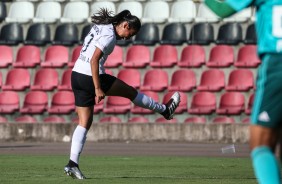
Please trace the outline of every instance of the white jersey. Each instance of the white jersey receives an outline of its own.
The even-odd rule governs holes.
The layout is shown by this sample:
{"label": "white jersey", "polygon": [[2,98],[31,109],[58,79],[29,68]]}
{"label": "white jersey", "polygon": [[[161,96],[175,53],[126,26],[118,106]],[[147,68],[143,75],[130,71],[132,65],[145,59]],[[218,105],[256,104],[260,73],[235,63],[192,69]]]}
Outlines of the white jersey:
{"label": "white jersey", "polygon": [[109,25],[93,25],[93,26],[87,36],[85,37],[83,46],[81,50],[80,55],[75,63],[73,70],[74,71],[83,74],[87,75],[92,76],[90,61],[97,46],[103,53],[103,55],[99,62],[99,74],[103,74],[105,73],[104,64],[109,54],[111,54],[115,46],[116,40],[116,38],[114,28],[112,24],[107,24]]}

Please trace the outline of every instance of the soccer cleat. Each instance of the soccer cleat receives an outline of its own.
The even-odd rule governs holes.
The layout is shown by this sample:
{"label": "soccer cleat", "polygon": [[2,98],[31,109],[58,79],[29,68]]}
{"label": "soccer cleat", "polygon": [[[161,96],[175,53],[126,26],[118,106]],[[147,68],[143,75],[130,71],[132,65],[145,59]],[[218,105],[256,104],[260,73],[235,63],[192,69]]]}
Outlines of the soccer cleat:
{"label": "soccer cleat", "polygon": [[86,179],[86,178],[79,169],[78,167],[71,167],[67,165],[66,167],[65,165],[64,171],[67,175],[72,177],[74,179]]}
{"label": "soccer cleat", "polygon": [[180,101],[180,96],[179,92],[175,92],[171,97],[169,101],[165,104],[166,106],[166,110],[162,113],[161,113],[164,117],[165,119],[169,120],[173,119],[173,116],[176,109],[179,105]]}

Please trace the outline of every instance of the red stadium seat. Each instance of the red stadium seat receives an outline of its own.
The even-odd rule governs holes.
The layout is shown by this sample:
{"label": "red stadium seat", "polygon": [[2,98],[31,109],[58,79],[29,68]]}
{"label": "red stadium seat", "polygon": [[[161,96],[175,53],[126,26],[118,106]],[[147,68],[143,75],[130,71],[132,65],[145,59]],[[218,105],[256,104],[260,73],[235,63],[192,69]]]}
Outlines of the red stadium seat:
{"label": "red stadium seat", "polygon": [[247,69],[236,69],[232,71],[231,72],[229,75],[228,83],[225,88],[226,90],[231,91],[247,91],[253,88],[254,86],[254,79],[252,71]]}
{"label": "red stadium seat", "polygon": [[3,114],[11,114],[19,110],[19,106],[20,100],[18,93],[17,93],[13,91],[2,91],[4,92],[0,92],[0,113]]}
{"label": "red stadium seat", "polygon": [[14,122],[21,123],[37,123],[38,122],[36,118],[29,115],[22,115],[24,116],[20,116],[14,119],[16,121]]}
{"label": "red stadium seat", "polygon": [[251,94],[249,98],[247,108],[245,109],[245,113],[248,115],[250,115],[252,111],[252,107],[254,102],[254,94]]}
{"label": "red stadium seat", "polygon": [[235,123],[235,122],[234,118],[225,116],[218,116],[220,117],[215,117],[212,121],[212,123],[221,124]]}
{"label": "red stadium seat", "polygon": [[[131,108],[131,113],[136,114],[153,114],[154,112],[154,111],[147,109],[134,105],[132,109]],[[159,98],[158,93],[157,93],[153,91],[141,91],[141,93],[143,93],[148,96],[152,98],[154,101],[159,102]]]}
{"label": "red stadium seat", "polygon": [[160,118],[156,118],[155,121],[157,123],[176,123],[179,121],[175,118],[171,119],[172,120],[167,120],[163,117],[158,117]]}
{"label": "red stadium seat", "polygon": [[122,47],[121,47],[117,45],[116,45],[112,53],[108,56],[107,60],[104,65],[107,68],[117,67],[121,65],[123,62],[123,51]]}
{"label": "red stadium seat", "polygon": [[181,57],[177,64],[180,67],[201,67],[204,63],[205,65],[206,57],[205,51],[203,47],[199,45],[191,45],[187,46],[182,50]]}
{"label": "red stadium seat", "polygon": [[69,61],[69,57],[68,48],[64,46],[60,45],[53,45],[48,47],[45,53],[45,57],[43,62],[41,62],[41,67],[61,67],[65,66],[68,62]]}
{"label": "red stadium seat", "polygon": [[171,45],[159,45],[154,51],[154,53],[152,61],[150,62],[150,66],[153,67],[172,67],[177,63],[178,59],[178,55],[176,47]]}
{"label": "red stadium seat", "polygon": [[5,83],[2,87],[3,90],[7,90],[22,91],[30,87],[30,74],[28,70],[29,69],[17,68],[16,69],[12,69],[8,71],[6,78],[6,82]]}
{"label": "red stadium seat", "polygon": [[140,70],[134,69],[122,69],[124,70],[120,70],[117,76],[117,78],[118,78],[135,88],[138,89],[139,89],[139,88],[141,84],[141,75],[139,71]]}
{"label": "red stadium seat", "polygon": [[[186,111],[187,111],[188,101],[188,99],[186,93],[182,92],[180,92],[181,100],[179,106],[176,108],[175,113],[176,114],[180,114]],[[163,97],[163,104],[166,104],[170,99],[174,92],[170,92],[166,93]]]}
{"label": "red stadium seat", "polygon": [[75,102],[73,92],[69,91],[59,91],[55,93],[54,93],[52,97],[51,105],[48,109],[49,114],[68,114],[74,111],[75,107]]}
{"label": "red stadium seat", "polygon": [[243,119],[242,118],[241,123],[247,124],[250,124],[251,122],[251,118],[249,117],[247,117]]}
{"label": "red stadium seat", "polygon": [[149,123],[149,122],[148,118],[147,118],[143,116],[135,116],[137,117],[133,117],[128,120],[128,123]]}
{"label": "red stadium seat", "polygon": [[257,54],[257,46],[255,45],[246,45],[242,47],[241,47],[238,52],[238,56],[236,62],[235,60],[234,66],[239,67],[251,68],[255,68],[259,66],[261,62]]}
{"label": "red stadium seat", "polygon": [[13,51],[12,47],[4,45],[0,45],[0,68],[7,68],[11,63],[12,65],[13,59]]}
{"label": "red stadium seat", "polygon": [[100,118],[99,122],[102,123],[122,123],[122,121],[119,117],[113,116],[106,116],[108,117],[104,117]]}
{"label": "red stadium seat", "polygon": [[71,83],[71,77],[72,69],[69,69],[64,71],[62,76],[61,83],[58,87],[58,90],[72,90]]}
{"label": "red stadium seat", "polygon": [[153,69],[146,71],[146,72],[144,76],[143,83],[140,88],[142,90],[158,91],[162,91],[168,88],[168,75],[166,71],[161,69]]}
{"label": "red stadium seat", "polygon": [[169,86],[168,85],[168,90],[171,91],[184,91],[182,92],[192,91],[196,86],[196,76],[193,70],[185,69],[178,69],[180,70],[176,70],[172,75],[171,82]]}
{"label": "red stadium seat", "polygon": [[191,123],[202,124],[206,123],[206,118],[205,117],[197,116],[192,116],[194,117],[189,117],[184,120],[184,123]]}
{"label": "red stadium seat", "polygon": [[197,87],[197,90],[200,91],[213,91],[211,92],[219,91],[223,89],[224,89],[225,85],[225,75],[223,71],[218,69],[210,69],[202,72],[201,76],[200,83]]}
{"label": "red stadium seat", "polygon": [[232,46],[224,45],[217,45],[213,47],[210,52],[210,56],[208,62],[205,64],[209,67],[230,67],[234,62],[234,52]]}
{"label": "red stadium seat", "polygon": [[71,69],[74,65],[80,54],[80,52],[82,47],[83,46],[79,45],[75,47],[72,52],[71,61],[67,63],[68,67],[71,67]]}
{"label": "red stadium seat", "polygon": [[8,121],[8,119],[2,116],[0,116],[0,123],[7,123]]}
{"label": "red stadium seat", "polygon": [[101,100],[99,103],[94,105],[94,111],[92,111],[96,114],[103,111],[104,105],[104,100]]}
{"label": "red stadium seat", "polygon": [[196,92],[192,98],[191,106],[189,110],[188,108],[188,113],[193,114],[212,114],[216,109],[216,98],[215,94],[214,94],[210,92]]}
{"label": "red stadium seat", "polygon": [[50,116],[46,117],[43,119],[44,124],[45,123],[65,123],[66,121],[63,117],[55,115]]}
{"label": "red stadium seat", "polygon": [[13,64],[13,67],[31,68],[32,68],[40,64],[41,60],[41,57],[40,48],[36,46],[30,45],[25,45],[18,49],[16,60]]}
{"label": "red stadium seat", "polygon": [[147,66],[150,62],[150,52],[149,47],[148,47],[144,45],[134,45],[130,47],[129,47],[127,52],[125,62],[122,63],[123,67],[128,68],[143,68]]}
{"label": "red stadium seat", "polygon": [[238,115],[240,114],[244,111],[245,107],[245,101],[244,96],[242,93],[238,92],[227,92],[223,94],[222,94],[220,99],[219,106],[216,111],[217,114],[222,115]]}
{"label": "red stadium seat", "polygon": [[21,113],[36,114],[41,114],[45,111],[47,110],[48,106],[48,96],[45,92],[41,91],[29,91],[25,96],[25,97],[24,101],[23,106],[20,110]]}
{"label": "red stadium seat", "polygon": [[0,89],[2,86],[2,73],[0,71]]}
{"label": "red stadium seat", "polygon": [[53,90],[58,87],[59,82],[59,78],[58,73],[56,70],[57,69],[49,68],[40,68],[42,69],[37,70],[35,75],[33,85],[31,86],[31,90],[38,90],[49,91]]}
{"label": "red stadium seat", "polygon": [[107,97],[104,109],[103,110],[104,113],[109,113],[120,114],[127,113],[131,108],[131,101],[129,99],[117,96],[111,96]]}

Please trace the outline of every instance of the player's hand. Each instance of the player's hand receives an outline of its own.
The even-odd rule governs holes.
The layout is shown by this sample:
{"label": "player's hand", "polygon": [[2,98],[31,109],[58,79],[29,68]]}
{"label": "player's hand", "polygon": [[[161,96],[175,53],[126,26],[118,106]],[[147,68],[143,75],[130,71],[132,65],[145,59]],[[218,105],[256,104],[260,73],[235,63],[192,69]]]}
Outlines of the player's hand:
{"label": "player's hand", "polygon": [[102,90],[101,88],[97,88],[96,87],[95,92],[97,99],[97,103],[99,103],[101,101],[105,98],[105,94]]}

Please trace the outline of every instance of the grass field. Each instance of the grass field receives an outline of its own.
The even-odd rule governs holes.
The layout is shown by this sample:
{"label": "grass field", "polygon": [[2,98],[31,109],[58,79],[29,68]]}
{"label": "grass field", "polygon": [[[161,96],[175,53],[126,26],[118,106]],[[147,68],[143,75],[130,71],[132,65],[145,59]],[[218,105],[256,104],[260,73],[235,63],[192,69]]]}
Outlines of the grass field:
{"label": "grass field", "polygon": [[177,157],[159,157],[155,156],[145,157],[104,156],[82,156],[81,161],[81,169],[88,179],[83,181],[74,180],[63,173],[63,168],[67,161],[65,156],[27,156],[5,155],[0,155],[0,184],[14,184],[18,183],[23,184],[41,184],[50,183],[54,184],[77,183],[110,184],[185,184],[234,184],[247,184],[256,183],[251,166],[251,162],[249,158],[219,158]]}

